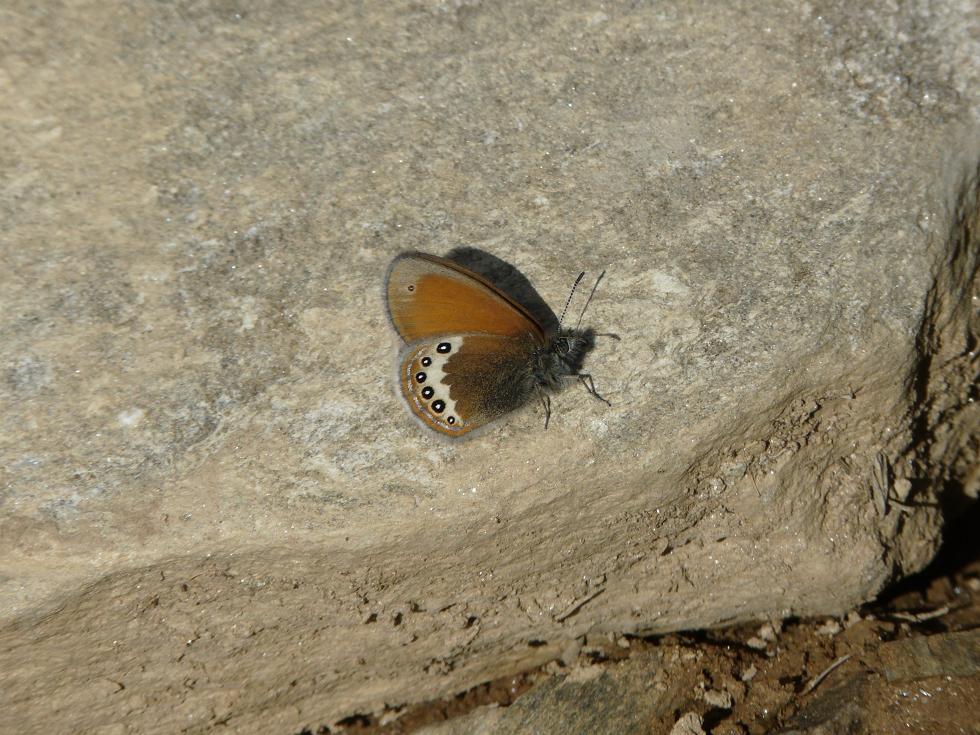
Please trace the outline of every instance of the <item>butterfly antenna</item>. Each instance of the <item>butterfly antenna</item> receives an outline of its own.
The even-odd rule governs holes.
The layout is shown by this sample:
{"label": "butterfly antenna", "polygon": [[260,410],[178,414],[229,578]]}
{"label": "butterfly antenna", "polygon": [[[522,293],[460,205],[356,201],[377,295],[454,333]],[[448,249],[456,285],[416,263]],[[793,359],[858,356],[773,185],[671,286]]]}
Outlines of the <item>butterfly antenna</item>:
{"label": "butterfly antenna", "polygon": [[558,322],[558,327],[560,328],[563,320],[576,289],[579,284],[585,276],[585,272],[583,271],[578,276],[572,287]]}
{"label": "butterfly antenna", "polygon": [[[599,275],[581,312],[576,325],[576,329],[578,329],[581,323],[583,317],[595,294],[599,284],[605,275],[605,271],[602,271]],[[581,275],[579,279],[581,281]]]}

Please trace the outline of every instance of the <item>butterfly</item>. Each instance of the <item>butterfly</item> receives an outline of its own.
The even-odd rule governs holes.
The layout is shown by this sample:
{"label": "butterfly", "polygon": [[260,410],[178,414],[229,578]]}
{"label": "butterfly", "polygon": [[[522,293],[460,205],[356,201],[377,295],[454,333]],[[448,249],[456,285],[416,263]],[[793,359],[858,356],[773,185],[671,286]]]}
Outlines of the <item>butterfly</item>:
{"label": "butterfly", "polygon": [[[426,426],[444,436],[459,438],[492,422],[537,398],[545,408],[546,428],[551,415],[549,394],[559,391],[568,378],[577,378],[592,396],[609,404],[596,390],[591,375],[581,372],[582,361],[599,335],[591,329],[561,328],[561,318],[555,328],[547,331],[527,308],[480,275],[451,260],[418,252],[408,252],[394,258],[386,277],[386,297],[389,320],[405,344],[398,353],[397,387],[410,412]],[[562,314],[562,318],[583,275],[579,274]],[[597,280],[582,312],[583,316],[604,273]]]}

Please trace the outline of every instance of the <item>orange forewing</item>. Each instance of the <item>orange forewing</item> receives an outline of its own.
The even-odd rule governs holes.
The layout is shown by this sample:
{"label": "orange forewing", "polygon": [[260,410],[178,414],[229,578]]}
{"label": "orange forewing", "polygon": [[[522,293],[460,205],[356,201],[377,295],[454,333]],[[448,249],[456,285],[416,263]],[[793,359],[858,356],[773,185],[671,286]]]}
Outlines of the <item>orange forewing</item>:
{"label": "orange forewing", "polygon": [[528,311],[480,276],[449,260],[421,253],[409,253],[396,258],[388,273],[386,292],[389,315],[394,326],[404,341],[409,342],[444,334],[483,333],[507,336],[530,334],[541,343],[545,342],[545,333]]}

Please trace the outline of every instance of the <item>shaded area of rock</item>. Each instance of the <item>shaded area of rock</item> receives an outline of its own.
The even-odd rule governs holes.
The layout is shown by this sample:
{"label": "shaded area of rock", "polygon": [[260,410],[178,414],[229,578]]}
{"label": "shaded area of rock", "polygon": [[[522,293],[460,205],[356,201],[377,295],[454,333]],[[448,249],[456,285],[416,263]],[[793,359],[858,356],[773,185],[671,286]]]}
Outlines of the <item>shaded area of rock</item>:
{"label": "shaded area of rock", "polygon": [[980,630],[972,630],[892,642],[882,646],[881,655],[885,676],[890,681],[904,681],[939,676],[966,676],[980,674]]}
{"label": "shaded area of rock", "polygon": [[659,655],[636,657],[621,666],[601,667],[574,667],[570,675],[555,678],[527,693],[507,708],[482,708],[468,716],[419,730],[419,735],[516,735],[533,732],[543,735],[557,735],[561,733],[616,733],[644,735],[650,732],[652,723],[670,712],[677,700],[677,695],[668,692]]}

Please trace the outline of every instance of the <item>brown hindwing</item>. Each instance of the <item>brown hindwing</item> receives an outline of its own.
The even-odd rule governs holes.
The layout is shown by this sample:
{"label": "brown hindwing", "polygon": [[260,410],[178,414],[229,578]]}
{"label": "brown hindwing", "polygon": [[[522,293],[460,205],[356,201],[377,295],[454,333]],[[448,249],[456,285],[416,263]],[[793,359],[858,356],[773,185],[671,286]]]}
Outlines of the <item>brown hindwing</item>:
{"label": "brown hindwing", "polygon": [[534,383],[531,367],[531,355],[537,344],[530,334],[520,338],[480,334],[464,334],[439,337],[414,343],[404,348],[399,363],[399,389],[411,412],[428,427],[446,436],[460,437],[503,416],[527,402],[533,395]]}

